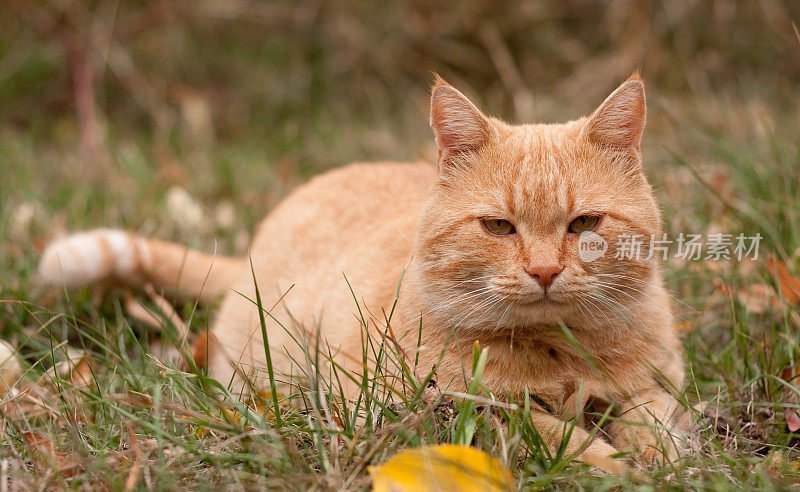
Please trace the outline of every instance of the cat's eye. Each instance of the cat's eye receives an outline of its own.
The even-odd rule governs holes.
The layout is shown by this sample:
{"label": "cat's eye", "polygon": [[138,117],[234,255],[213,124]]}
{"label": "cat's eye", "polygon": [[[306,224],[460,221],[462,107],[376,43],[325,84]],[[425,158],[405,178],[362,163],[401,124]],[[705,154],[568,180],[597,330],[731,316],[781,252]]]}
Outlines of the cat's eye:
{"label": "cat's eye", "polygon": [[482,222],[486,230],[493,235],[502,236],[508,235],[512,234],[516,232],[515,228],[511,222],[505,220],[499,219],[484,219]]}
{"label": "cat's eye", "polygon": [[594,230],[600,222],[601,216],[597,215],[583,215],[576,218],[569,224],[568,229],[569,233],[580,234],[585,232]]}

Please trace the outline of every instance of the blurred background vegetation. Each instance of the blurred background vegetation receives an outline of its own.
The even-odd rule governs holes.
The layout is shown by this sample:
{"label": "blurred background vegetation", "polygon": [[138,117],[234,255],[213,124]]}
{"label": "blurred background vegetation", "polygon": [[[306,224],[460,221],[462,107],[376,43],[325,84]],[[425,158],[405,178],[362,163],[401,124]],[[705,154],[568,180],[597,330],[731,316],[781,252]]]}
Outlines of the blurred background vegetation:
{"label": "blurred background vegetation", "polygon": [[[143,172],[157,170],[166,182],[198,173],[198,192],[209,196],[234,195],[257,183],[269,187],[266,175],[278,172],[284,180],[355,159],[410,159],[429,155],[431,138],[426,122],[427,87],[435,71],[483,103],[488,112],[519,122],[571,118],[588,112],[637,67],[648,82],[651,104],[677,97],[692,99],[689,118],[713,119],[720,111],[713,103],[761,100],[776,108],[796,110],[800,72],[796,21],[800,16],[799,2],[771,0],[738,2],[728,0],[612,1],[570,0],[514,2],[492,0],[446,1],[218,1],[208,0],[148,1],[6,0],[0,16],[0,131],[4,147],[19,139],[59,152],[78,151],[44,178],[69,177],[75,173],[107,183],[108,174]],[[6,173],[41,171],[39,150],[34,159],[2,164]],[[652,118],[665,121],[667,114],[651,111]],[[672,117],[686,116],[675,107]]]}
{"label": "blurred background vegetation", "polygon": [[[776,282],[765,258],[772,253],[786,265],[788,280],[800,270],[800,31],[800,1],[665,0],[425,1],[73,0],[2,0],[0,7],[0,337],[25,348],[28,363],[48,366],[53,342],[75,336],[77,324],[113,334],[138,324],[124,319],[118,296],[99,311],[87,292],[65,293],[42,285],[34,276],[36,260],[47,241],[69,231],[101,226],[122,227],[224,253],[245,253],[253,226],[291,189],[316,172],[357,160],[432,160],[436,153],[428,123],[428,89],[435,71],[465,92],[488,113],[516,122],[562,121],[590,113],[617,84],[639,68],[648,87],[648,124],[643,145],[645,164],[671,233],[759,232],[764,238],[758,261],[685,263],[672,258],[665,267],[685,339],[690,393],[715,407],[714,427],[704,448],[702,472],[688,465],[681,478],[684,487],[699,487],[704,479],[721,487],[771,484],[774,460],[758,458],[774,448],[797,460],[798,433],[786,433],[785,409],[798,406],[796,379],[800,373],[798,295],[785,302],[778,299],[793,282]],[[137,379],[144,368],[159,395],[160,371],[143,353],[128,351]],[[290,461],[280,474],[314,477],[303,461]],[[118,441],[119,428],[97,425],[97,440]],[[49,433],[70,442],[73,434],[55,422]],[[116,373],[116,359],[111,357],[102,374]],[[528,477],[532,470],[523,467],[514,474]],[[196,320],[191,304],[182,313]],[[43,430],[28,422],[21,429]]]}

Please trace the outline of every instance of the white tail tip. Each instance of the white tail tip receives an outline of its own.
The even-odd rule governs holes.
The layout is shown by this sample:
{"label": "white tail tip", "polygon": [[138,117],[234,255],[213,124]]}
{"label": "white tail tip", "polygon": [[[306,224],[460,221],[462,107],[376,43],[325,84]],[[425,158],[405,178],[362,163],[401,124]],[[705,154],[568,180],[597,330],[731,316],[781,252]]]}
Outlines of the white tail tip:
{"label": "white tail tip", "polygon": [[97,229],[91,231],[75,234],[51,243],[44,251],[39,266],[39,273],[42,278],[50,283],[72,287],[83,286],[111,276],[123,276],[138,273],[143,265],[143,260],[148,256],[147,245],[145,241],[123,231],[110,229]]}

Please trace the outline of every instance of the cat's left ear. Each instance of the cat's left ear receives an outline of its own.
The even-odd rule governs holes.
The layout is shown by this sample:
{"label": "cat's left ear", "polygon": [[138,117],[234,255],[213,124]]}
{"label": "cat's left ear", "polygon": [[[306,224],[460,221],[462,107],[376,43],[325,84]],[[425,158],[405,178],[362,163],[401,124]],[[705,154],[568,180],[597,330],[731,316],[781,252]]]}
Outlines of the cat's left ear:
{"label": "cat's left ear", "polygon": [[583,130],[584,137],[591,143],[619,150],[639,150],[642,135],[645,123],[646,107],[644,85],[638,75],[634,75],[618,87],[589,118]]}

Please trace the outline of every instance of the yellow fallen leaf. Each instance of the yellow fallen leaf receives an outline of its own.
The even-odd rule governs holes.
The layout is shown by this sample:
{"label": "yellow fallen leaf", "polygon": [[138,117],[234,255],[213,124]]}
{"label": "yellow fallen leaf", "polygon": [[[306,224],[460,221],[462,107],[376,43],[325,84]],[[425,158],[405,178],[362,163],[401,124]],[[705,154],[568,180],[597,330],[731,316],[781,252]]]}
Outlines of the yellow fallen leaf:
{"label": "yellow fallen leaf", "polygon": [[514,489],[513,479],[509,470],[498,461],[487,454],[474,448],[458,445],[438,445],[405,450],[398,453],[382,465],[368,468],[373,480],[373,492],[419,492],[448,490],[469,491],[505,491]]}

